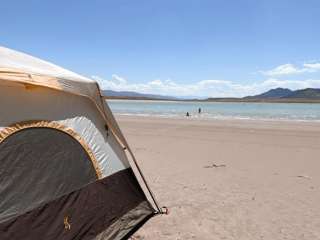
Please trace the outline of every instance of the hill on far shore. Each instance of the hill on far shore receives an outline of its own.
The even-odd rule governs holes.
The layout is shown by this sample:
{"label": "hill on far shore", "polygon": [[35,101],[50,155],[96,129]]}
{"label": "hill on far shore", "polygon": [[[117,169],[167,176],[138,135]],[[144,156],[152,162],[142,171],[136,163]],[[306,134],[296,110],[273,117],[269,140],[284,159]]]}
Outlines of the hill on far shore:
{"label": "hill on far shore", "polygon": [[204,99],[194,98],[181,98],[170,96],[151,94],[146,94],[130,91],[121,91],[103,90],[102,92],[103,96],[107,99],[118,99],[141,100],[160,100],[183,101],[201,101],[224,102],[297,102],[301,102],[305,103],[309,102],[314,103],[320,103],[320,89],[314,88],[309,88],[297,90],[291,90],[287,88],[275,88],[261,94],[239,98],[229,97],[231,98],[208,98]]}
{"label": "hill on far shore", "polygon": [[277,89],[272,89],[264,93],[258,95],[245,97],[242,99],[248,99],[252,100],[257,99],[289,99],[287,100],[294,99],[301,99],[320,100],[320,89],[313,88],[309,88],[292,91],[292,90],[285,88],[275,88]]}

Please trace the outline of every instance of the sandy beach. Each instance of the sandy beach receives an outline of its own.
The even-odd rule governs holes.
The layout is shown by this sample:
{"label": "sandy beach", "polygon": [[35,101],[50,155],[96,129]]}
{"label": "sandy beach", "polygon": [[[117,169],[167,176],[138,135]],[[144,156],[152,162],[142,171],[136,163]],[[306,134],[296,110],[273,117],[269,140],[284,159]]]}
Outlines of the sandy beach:
{"label": "sandy beach", "polygon": [[136,239],[199,239],[203,240],[222,239],[246,240],[251,239],[282,239],[313,240],[320,239],[320,160],[320,123],[295,122],[231,121],[213,120],[209,121],[186,119],[144,118],[117,116],[119,123],[131,146],[159,202],[169,208],[170,212],[169,216],[159,216],[152,219],[134,235]]}

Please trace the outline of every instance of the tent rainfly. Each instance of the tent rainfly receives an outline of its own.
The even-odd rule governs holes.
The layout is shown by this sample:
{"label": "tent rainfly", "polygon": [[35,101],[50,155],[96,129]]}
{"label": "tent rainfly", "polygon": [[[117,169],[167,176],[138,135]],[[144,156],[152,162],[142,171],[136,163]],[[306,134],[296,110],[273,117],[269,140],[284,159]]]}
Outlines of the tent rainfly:
{"label": "tent rainfly", "polygon": [[131,167],[130,162],[136,164],[136,160],[107,104],[101,95],[98,84],[94,81],[52,64],[23,53],[0,47],[0,240],[33,240],[37,239],[54,240],[79,239],[84,240],[127,239],[152,216],[161,212],[138,166],[133,165],[139,174],[153,203],[151,204],[148,200]]}

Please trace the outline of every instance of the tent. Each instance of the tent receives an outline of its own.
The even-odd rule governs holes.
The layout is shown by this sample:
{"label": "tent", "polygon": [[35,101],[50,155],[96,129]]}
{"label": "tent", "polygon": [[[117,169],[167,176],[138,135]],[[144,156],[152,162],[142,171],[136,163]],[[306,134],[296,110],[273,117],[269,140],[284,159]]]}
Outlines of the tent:
{"label": "tent", "polygon": [[138,166],[130,148],[106,102],[101,95],[98,84],[94,81],[32,56],[0,46],[0,240],[25,240],[44,239],[48,240],[73,239],[97,240],[110,239],[126,239],[152,216],[161,212]]}

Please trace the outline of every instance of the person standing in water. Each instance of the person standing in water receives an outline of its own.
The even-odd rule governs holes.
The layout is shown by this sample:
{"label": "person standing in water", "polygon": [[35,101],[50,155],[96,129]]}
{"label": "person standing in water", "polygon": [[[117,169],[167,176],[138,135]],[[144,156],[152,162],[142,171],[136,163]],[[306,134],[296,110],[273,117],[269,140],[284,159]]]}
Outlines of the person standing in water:
{"label": "person standing in water", "polygon": [[188,111],[186,114],[186,117],[189,117],[190,115]]}
{"label": "person standing in water", "polygon": [[198,113],[201,114],[202,109],[199,107],[198,109]]}

